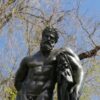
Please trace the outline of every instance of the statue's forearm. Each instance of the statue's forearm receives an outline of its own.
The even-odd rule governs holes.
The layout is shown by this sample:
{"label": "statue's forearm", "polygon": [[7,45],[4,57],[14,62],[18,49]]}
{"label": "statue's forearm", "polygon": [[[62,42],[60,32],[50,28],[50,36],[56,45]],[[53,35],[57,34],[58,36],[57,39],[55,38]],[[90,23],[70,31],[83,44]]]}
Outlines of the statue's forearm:
{"label": "statue's forearm", "polygon": [[73,76],[74,80],[74,84],[75,82],[74,86],[76,86],[76,91],[79,92],[82,85],[84,74],[83,69],[81,68],[79,68],[78,71],[76,71],[74,78]]}
{"label": "statue's forearm", "polygon": [[18,92],[21,87],[21,85],[23,81],[24,73],[22,71],[24,70],[21,70],[20,67],[16,74],[15,79],[15,83],[14,83],[16,90],[17,88]]}
{"label": "statue's forearm", "polygon": [[63,61],[67,62],[68,66],[71,71],[72,77],[73,78],[73,82],[74,86],[77,86],[77,90],[79,91],[82,84],[84,74],[82,66],[80,61],[77,55],[70,49],[66,49],[65,52],[62,53],[65,55],[66,59]]}
{"label": "statue's forearm", "polygon": [[15,76],[15,83],[14,84],[16,89],[19,91],[21,87],[22,83],[25,79],[27,75],[28,69],[27,64],[26,66],[26,61],[27,60],[23,59],[17,72]]}

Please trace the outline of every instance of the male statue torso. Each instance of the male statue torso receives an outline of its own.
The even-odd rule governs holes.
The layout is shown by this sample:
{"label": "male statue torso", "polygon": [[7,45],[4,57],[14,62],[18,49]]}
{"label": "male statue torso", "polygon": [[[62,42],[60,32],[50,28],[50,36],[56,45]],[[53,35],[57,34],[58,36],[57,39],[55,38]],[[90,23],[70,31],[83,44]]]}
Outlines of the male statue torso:
{"label": "male statue torso", "polygon": [[17,99],[15,100],[52,100],[53,98],[53,92],[56,81],[58,84],[58,100],[78,100],[79,96],[79,92],[83,78],[83,72],[82,67],[78,58],[71,50],[67,49],[61,49],[55,50],[53,49],[58,40],[58,34],[55,28],[46,27],[43,31],[42,34],[42,39],[40,45],[40,50],[36,54],[32,56],[26,57],[22,60],[19,68],[15,77],[15,87],[18,93],[17,94]]}
{"label": "male statue torso", "polygon": [[[44,56],[39,52],[37,52],[34,56],[28,57],[28,59],[26,63],[26,66],[23,67],[28,67],[28,72],[27,76],[22,85],[20,92],[19,91],[20,96],[16,98],[18,98],[18,100],[52,100],[53,98],[53,93],[54,87],[56,80],[56,68],[54,58],[54,54],[53,56],[49,55],[46,59],[46,57],[42,57]],[[19,98],[23,98],[24,99],[19,99]],[[23,96],[20,95],[22,94]]]}

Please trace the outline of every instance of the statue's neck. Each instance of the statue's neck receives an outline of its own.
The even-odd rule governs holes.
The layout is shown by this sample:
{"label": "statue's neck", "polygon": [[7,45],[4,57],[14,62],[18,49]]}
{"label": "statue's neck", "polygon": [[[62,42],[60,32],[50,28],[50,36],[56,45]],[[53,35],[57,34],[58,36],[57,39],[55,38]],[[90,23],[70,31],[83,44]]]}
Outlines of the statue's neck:
{"label": "statue's neck", "polygon": [[41,53],[44,57],[48,57],[50,54],[50,52],[45,50],[40,49]]}

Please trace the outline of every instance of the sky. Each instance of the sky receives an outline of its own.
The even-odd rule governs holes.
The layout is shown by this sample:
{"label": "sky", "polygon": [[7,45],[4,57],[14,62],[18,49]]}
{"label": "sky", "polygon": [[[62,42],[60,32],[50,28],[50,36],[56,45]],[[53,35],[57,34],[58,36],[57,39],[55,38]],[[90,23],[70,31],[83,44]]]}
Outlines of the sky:
{"label": "sky", "polygon": [[[96,21],[100,21],[100,0],[81,0],[83,1],[81,5],[80,14],[83,14],[81,15],[85,14],[90,17],[93,17]],[[4,34],[0,35],[0,54],[2,49],[3,51],[3,48],[5,45],[7,41],[5,40],[7,40],[5,36],[3,35]],[[98,96],[95,96],[91,97],[91,100],[100,100],[100,98]],[[74,1],[72,0],[64,0],[66,1],[63,0],[64,2],[62,2],[63,6],[64,9],[66,7],[65,2],[71,1]],[[6,33],[6,31],[3,32]]]}
{"label": "sky", "polygon": [[[88,16],[93,16],[94,19],[98,21],[100,21],[100,0],[81,0],[83,1],[80,8],[81,8],[80,11],[81,14],[85,14],[84,13]],[[0,48],[4,47],[2,46],[5,45],[6,39],[5,37],[1,36],[0,37]],[[73,0],[67,0],[65,1],[63,0],[62,5],[63,3],[63,8],[66,8],[66,3],[64,2],[69,2],[69,1],[73,2]],[[6,32],[5,30],[4,33]]]}
{"label": "sky", "polygon": [[100,21],[100,0],[83,0],[81,8],[82,11],[86,11],[86,14],[89,16],[94,16],[96,19]]}
{"label": "sky", "polygon": [[[87,15],[92,16],[98,17],[96,16],[100,17],[100,0],[79,0],[82,1],[80,8],[81,8],[80,12],[83,12],[81,13],[86,12],[87,12]],[[66,8],[66,4],[68,1],[69,5],[75,0],[64,0],[66,1],[63,0],[62,4],[63,2],[63,7]],[[100,19],[99,18],[99,20],[100,20]]]}
{"label": "sky", "polygon": [[[100,21],[100,0],[83,0],[83,5],[82,3],[81,10],[83,14],[85,11],[88,16],[93,16],[93,19],[94,17],[96,21]],[[94,95],[91,97],[91,100],[100,100],[100,95],[99,97]],[[100,36],[100,35],[99,34],[99,36]]]}

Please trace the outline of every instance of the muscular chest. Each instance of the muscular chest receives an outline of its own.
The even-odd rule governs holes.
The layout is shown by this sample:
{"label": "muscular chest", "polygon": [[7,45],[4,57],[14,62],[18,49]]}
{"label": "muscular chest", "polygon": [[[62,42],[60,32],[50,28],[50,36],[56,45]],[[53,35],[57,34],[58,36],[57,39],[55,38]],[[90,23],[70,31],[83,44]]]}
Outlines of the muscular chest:
{"label": "muscular chest", "polygon": [[41,75],[45,74],[49,72],[53,69],[53,67],[52,63],[46,63],[46,64],[42,62],[35,63],[34,61],[34,64],[30,64],[29,67],[29,73],[34,73],[32,74],[36,75],[34,74]]}
{"label": "muscular chest", "polygon": [[38,80],[36,79],[41,80],[47,80],[53,77],[54,72],[55,70],[55,66],[53,64],[53,60],[48,59],[42,60],[44,59],[40,60],[37,59],[30,61],[28,64],[29,69],[28,74],[28,79],[34,80]]}

